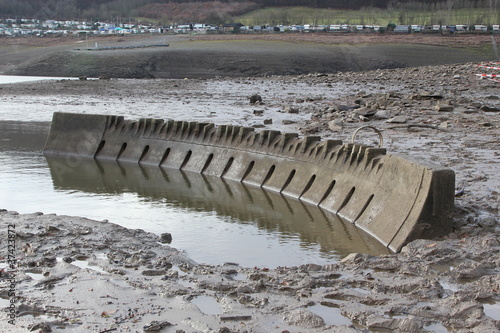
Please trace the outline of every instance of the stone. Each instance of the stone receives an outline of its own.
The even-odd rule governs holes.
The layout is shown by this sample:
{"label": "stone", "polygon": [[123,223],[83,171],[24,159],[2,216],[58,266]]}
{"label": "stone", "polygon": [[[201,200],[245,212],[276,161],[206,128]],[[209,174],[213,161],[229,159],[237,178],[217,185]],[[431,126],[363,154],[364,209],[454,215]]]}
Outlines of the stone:
{"label": "stone", "polygon": [[262,103],[262,98],[261,96],[257,94],[253,94],[249,99],[250,99],[250,104]]}
{"label": "stone", "polygon": [[295,107],[288,106],[283,110],[287,113],[290,113],[295,114],[299,113],[299,108]]}
{"label": "stone", "polygon": [[496,107],[491,107],[484,105],[483,105],[480,109],[485,112],[500,112],[500,109]]}
{"label": "stone", "polygon": [[142,275],[147,276],[161,276],[166,274],[168,272],[165,270],[144,270],[142,273]]}
{"label": "stone", "polygon": [[376,112],[376,110],[374,110],[364,107],[362,107],[353,112],[359,115],[364,116],[371,116],[375,114]]}
{"label": "stone", "polygon": [[290,311],[284,315],[283,319],[287,324],[292,325],[298,326],[304,328],[314,328],[321,327],[325,325],[323,318],[305,309],[297,309],[299,310]]}
{"label": "stone", "polygon": [[335,120],[333,120],[329,122],[328,121],[328,126],[330,130],[334,131],[338,131],[342,130],[343,126],[343,121],[339,119]]}
{"label": "stone", "polygon": [[163,233],[160,235],[160,239],[159,242],[165,244],[170,244],[172,241],[172,237],[171,233]]}
{"label": "stone", "polygon": [[384,110],[379,110],[374,114],[374,118],[379,119],[389,119],[389,115],[388,111]]}
{"label": "stone", "polygon": [[265,119],[263,122],[263,124],[268,125],[273,124],[273,121],[270,117],[269,119]]}
{"label": "stone", "polygon": [[166,321],[151,321],[151,322],[143,327],[144,332],[158,332],[160,331],[165,327],[173,325],[170,322]]}
{"label": "stone", "polygon": [[440,112],[450,112],[454,110],[454,107],[452,105],[444,104],[437,104],[436,106],[436,110]]}
{"label": "stone", "polygon": [[387,119],[387,123],[405,123],[407,122],[407,118],[404,116],[396,116],[392,118],[388,120]]}

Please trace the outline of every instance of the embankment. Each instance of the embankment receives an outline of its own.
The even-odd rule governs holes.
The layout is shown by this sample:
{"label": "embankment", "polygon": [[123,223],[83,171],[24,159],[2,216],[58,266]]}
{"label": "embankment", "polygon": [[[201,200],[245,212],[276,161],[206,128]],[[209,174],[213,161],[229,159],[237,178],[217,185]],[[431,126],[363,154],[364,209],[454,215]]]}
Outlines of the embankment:
{"label": "embankment", "polygon": [[[82,47],[82,43],[70,45],[64,48],[58,47],[38,49],[35,53],[32,48],[22,48],[9,55],[0,54],[0,58],[6,63],[11,63],[10,67],[2,66],[0,70],[5,74],[18,75],[129,78],[209,78],[220,76],[229,77],[275,75],[295,75],[319,72],[324,73],[335,73],[341,71],[361,71],[378,69],[447,64],[492,60],[492,53],[487,44],[480,47],[467,47],[445,46],[411,43],[405,44],[398,40],[394,44],[391,38],[358,41],[353,43],[349,36],[333,41],[328,40],[319,42],[308,41],[249,39],[242,35],[240,39],[225,39],[221,40],[181,38],[177,36],[160,36],[144,40],[144,43],[168,43],[169,47],[123,49],[94,51]],[[98,47],[122,47],[133,43],[137,45],[137,39],[99,40]],[[8,59],[5,57],[18,57],[23,60]]]}

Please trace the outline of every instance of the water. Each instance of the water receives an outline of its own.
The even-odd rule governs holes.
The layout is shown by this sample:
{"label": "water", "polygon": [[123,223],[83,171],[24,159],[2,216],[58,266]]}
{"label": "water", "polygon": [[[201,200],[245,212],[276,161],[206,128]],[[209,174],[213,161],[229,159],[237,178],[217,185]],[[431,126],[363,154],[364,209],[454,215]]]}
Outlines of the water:
{"label": "water", "polygon": [[290,266],[308,263],[326,264],[337,261],[352,252],[371,253],[388,253],[385,248],[349,223],[343,223],[331,214],[311,205],[254,187],[244,186],[239,183],[177,170],[142,166],[130,163],[102,162],[91,160],[81,160],[76,164],[66,159],[45,158],[41,152],[51,123],[0,121],[0,208],[27,213],[39,212],[86,217],[97,220],[106,220],[130,228],[138,228],[158,234],[169,232],[173,235],[172,246],[185,251],[194,260],[201,263],[218,264],[226,262],[235,262],[248,267],[256,266],[263,267]]}
{"label": "water", "polygon": [[73,79],[79,79],[77,78],[55,77],[51,77],[31,76],[20,76],[4,75],[0,75],[0,84],[17,83],[27,82],[38,81],[52,80]]}
{"label": "water", "polygon": [[325,324],[330,325],[344,325],[349,326],[353,324],[351,320],[345,316],[341,314],[341,310],[338,308],[325,306],[323,305],[318,304],[311,306],[307,307],[308,310],[323,318]]}
{"label": "water", "polygon": [[[326,264],[337,261],[351,252],[379,254],[388,252],[381,245],[348,223],[341,222],[332,215],[317,208],[280,195],[238,183],[181,171],[112,162],[81,161],[76,165],[70,160],[45,159],[42,151],[50,126],[51,113],[55,111],[66,111],[87,113],[97,109],[82,102],[79,97],[57,96],[26,96],[21,99],[3,97],[0,115],[0,208],[26,213],[40,212],[85,217],[97,220],[106,220],[130,228],[139,228],[158,234],[168,232],[173,235],[172,246],[185,251],[194,260],[201,263],[216,264],[235,262],[247,267],[258,266],[263,267],[290,266],[308,263]],[[0,84],[42,80],[58,80],[63,78],[0,76]],[[116,99],[99,108],[100,112],[115,114],[124,108]],[[235,99],[234,114],[223,116],[229,119],[241,119],[242,105]],[[171,116],[186,115],[185,107],[177,112],[170,106]],[[155,112],[149,99],[144,106],[150,112]],[[164,110],[166,101],[162,100],[162,106],[157,112]],[[202,103],[203,112],[211,108]],[[144,116],[142,108],[137,115]]]}

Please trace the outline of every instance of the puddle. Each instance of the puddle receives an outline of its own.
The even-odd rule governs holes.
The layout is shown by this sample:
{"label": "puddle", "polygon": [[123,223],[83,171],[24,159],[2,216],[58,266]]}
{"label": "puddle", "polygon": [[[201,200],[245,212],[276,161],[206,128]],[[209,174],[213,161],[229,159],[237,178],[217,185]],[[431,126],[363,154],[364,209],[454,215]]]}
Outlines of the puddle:
{"label": "puddle", "polygon": [[188,275],[187,273],[182,270],[179,266],[175,265],[173,265],[171,269],[172,270],[178,272],[178,276],[184,276]]}
{"label": "puddle", "polygon": [[452,271],[455,269],[456,263],[443,263],[439,264],[432,264],[430,265],[432,269],[439,271],[440,273],[444,273]]}
{"label": "puddle", "polygon": [[231,275],[231,277],[233,280],[240,281],[245,281],[247,279],[247,275],[242,273],[236,273],[238,274]]}
{"label": "puddle", "polygon": [[443,281],[439,281],[440,285],[446,290],[449,290],[453,292],[457,292],[459,289],[457,284],[445,282]]}
{"label": "puddle", "polygon": [[492,304],[485,303],[484,305],[483,303],[483,307],[485,315],[495,320],[500,320],[500,303],[496,303]]}
{"label": "puddle", "polygon": [[25,273],[28,277],[29,276],[34,280],[39,281],[37,280],[42,280],[44,278],[43,274],[39,273],[35,273],[27,272]]}
{"label": "puddle", "polygon": [[10,306],[10,299],[2,298],[0,296],[0,308],[5,308]]}
{"label": "puddle", "polygon": [[340,309],[335,307],[329,307],[317,304],[306,308],[311,312],[323,318],[325,324],[330,325],[345,325],[349,326],[353,324],[351,320],[343,315],[341,313]]}
{"label": "puddle", "polygon": [[194,298],[190,301],[190,302],[195,305],[199,308],[201,312],[207,315],[218,315],[223,313],[223,311],[219,303],[213,297],[207,296],[198,296]]}
{"label": "puddle", "polygon": [[350,290],[352,290],[358,293],[366,295],[370,294],[370,291],[359,288],[353,288]]}
{"label": "puddle", "polygon": [[[70,264],[80,268],[83,269],[88,269],[104,274],[110,274],[96,265],[94,264],[89,264],[89,261],[87,260],[75,260],[70,263]],[[62,262],[62,258],[57,258],[57,262]]]}
{"label": "puddle", "polygon": [[49,315],[36,312],[22,312],[18,315],[21,317],[24,317],[33,319],[37,318],[36,319],[43,322],[44,321],[49,321],[54,320],[55,317]]}
{"label": "puddle", "polygon": [[439,323],[434,323],[426,326],[424,326],[424,329],[430,332],[439,333],[448,333],[450,332],[446,327]]}
{"label": "puddle", "polygon": [[106,274],[110,274],[108,273],[99,267],[98,266],[89,264],[89,261],[83,260],[76,260],[72,262],[71,263],[71,264],[81,268],[84,269],[90,269],[100,273]]}
{"label": "puddle", "polygon": [[181,285],[187,288],[193,288],[193,290],[196,286],[197,285],[193,282],[186,280],[178,279],[176,282]]}

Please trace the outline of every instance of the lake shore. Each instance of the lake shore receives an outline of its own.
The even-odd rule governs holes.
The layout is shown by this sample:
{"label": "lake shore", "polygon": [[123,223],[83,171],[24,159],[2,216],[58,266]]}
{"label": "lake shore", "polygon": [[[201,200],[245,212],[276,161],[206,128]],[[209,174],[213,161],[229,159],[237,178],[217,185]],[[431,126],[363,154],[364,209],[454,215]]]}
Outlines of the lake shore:
{"label": "lake shore", "polygon": [[[318,72],[327,73],[449,64],[493,60],[495,55],[492,49],[492,35],[462,35],[450,36],[415,34],[372,34],[300,33],[302,34],[222,35],[180,35],[118,36],[83,39],[68,37],[35,38],[31,37],[10,39],[4,38],[0,47],[0,74],[75,77],[140,78],[201,78],[288,75],[298,75]],[[136,47],[154,45],[168,45],[168,47]]]}

